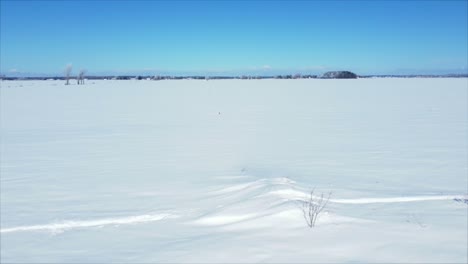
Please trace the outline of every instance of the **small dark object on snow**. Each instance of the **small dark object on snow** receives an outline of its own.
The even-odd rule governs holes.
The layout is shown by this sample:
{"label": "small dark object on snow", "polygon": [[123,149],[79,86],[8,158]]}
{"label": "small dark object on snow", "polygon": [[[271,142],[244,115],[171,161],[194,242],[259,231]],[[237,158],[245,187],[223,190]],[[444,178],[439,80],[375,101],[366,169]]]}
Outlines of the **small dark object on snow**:
{"label": "small dark object on snow", "polygon": [[468,199],[455,198],[454,201],[463,203],[468,204]]}

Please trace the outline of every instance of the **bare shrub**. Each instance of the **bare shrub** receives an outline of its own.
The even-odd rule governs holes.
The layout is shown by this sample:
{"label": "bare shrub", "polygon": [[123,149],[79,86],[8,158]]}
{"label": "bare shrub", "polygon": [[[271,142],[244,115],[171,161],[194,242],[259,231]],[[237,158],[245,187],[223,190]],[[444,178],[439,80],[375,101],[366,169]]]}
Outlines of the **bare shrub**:
{"label": "bare shrub", "polygon": [[86,71],[87,70],[84,69],[80,70],[77,80],[78,82],[78,84],[84,84],[84,76],[86,72]]}
{"label": "bare shrub", "polygon": [[327,197],[326,198],[322,192],[320,196],[315,196],[314,193],[315,189],[314,189],[310,192],[310,196],[308,200],[302,201],[302,203],[301,207],[305,221],[310,228],[314,227],[315,225],[319,215],[327,205],[329,201],[331,195],[331,191],[330,194],[329,192]]}

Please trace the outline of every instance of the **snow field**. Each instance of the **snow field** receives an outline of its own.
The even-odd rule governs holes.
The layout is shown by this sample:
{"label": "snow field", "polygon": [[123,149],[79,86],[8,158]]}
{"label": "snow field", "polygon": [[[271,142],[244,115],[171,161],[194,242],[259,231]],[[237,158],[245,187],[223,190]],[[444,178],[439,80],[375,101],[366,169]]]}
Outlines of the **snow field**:
{"label": "snow field", "polygon": [[[2,262],[298,262],[467,262],[467,254],[467,178],[468,140],[467,79],[359,79],[355,80],[322,80],[124,81],[89,81],[83,86],[65,86],[59,81],[2,81],[0,90],[1,254]],[[332,192],[329,204],[312,230],[306,225],[299,205],[315,187],[315,194]]]}

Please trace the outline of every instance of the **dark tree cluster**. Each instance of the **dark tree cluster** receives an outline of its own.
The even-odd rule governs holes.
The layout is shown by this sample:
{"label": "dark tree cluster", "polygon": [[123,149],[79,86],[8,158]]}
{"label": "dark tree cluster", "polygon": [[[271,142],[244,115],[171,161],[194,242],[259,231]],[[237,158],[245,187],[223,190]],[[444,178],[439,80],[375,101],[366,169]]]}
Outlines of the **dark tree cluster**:
{"label": "dark tree cluster", "polygon": [[355,79],[358,77],[355,73],[348,71],[330,71],[325,73],[319,78],[328,79]]}

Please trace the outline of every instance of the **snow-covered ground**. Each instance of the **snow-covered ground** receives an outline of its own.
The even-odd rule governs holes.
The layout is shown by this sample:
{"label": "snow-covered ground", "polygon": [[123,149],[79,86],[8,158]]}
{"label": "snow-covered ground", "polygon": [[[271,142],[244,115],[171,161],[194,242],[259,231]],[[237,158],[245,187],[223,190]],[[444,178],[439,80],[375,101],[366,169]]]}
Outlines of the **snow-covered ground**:
{"label": "snow-covered ground", "polygon": [[[466,263],[468,259],[468,178],[468,79],[380,79],[347,80],[273,80],[89,81],[84,85],[66,85],[61,81],[0,81],[1,139],[0,165],[1,179],[1,262],[224,262],[453,262]],[[313,228],[307,226],[299,206],[313,188],[317,194],[332,192],[329,203]]]}

